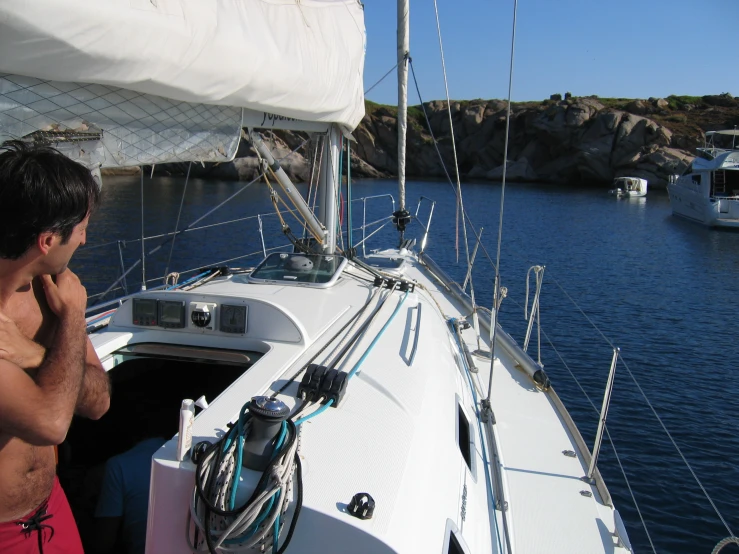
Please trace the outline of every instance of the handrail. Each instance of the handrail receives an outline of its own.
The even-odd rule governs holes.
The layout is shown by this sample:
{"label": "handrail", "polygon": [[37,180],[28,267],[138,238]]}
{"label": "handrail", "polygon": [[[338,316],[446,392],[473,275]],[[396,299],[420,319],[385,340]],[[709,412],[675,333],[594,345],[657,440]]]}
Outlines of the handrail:
{"label": "handrail", "polygon": [[[541,370],[538,364],[522,350],[511,336],[497,324],[497,332],[495,336],[497,344],[517,362],[517,366],[521,369],[533,380],[536,372]],[[591,454],[570,414],[552,387],[551,386],[543,391],[549,397],[573,438],[576,447],[585,465],[590,466]],[[464,293],[459,285],[454,281],[430,258],[426,254],[421,261],[428,269],[449,291],[455,299],[461,303],[466,310],[471,311],[473,306],[468,295]],[[612,507],[613,503],[610,494],[597,466],[594,471],[595,486],[604,504]],[[490,316],[484,312],[480,312],[480,321],[483,327],[489,332],[491,324]]]}
{"label": "handrail", "polygon": [[462,287],[462,290],[466,292],[468,282],[469,282],[476,257],[479,247],[481,243],[481,235],[484,228],[481,227],[479,233],[476,233],[476,241],[467,271]]}
{"label": "handrail", "polygon": [[478,373],[478,369],[474,361],[467,345],[463,339],[460,326],[459,320],[455,320],[453,325],[454,331],[467,364],[470,372],[474,373]]}
{"label": "handrail", "polygon": [[408,364],[410,366],[412,365],[415,358],[416,353],[419,340],[420,329],[421,323],[421,312],[422,304],[418,302],[417,307],[417,312],[416,327],[413,347],[411,353]]}
{"label": "handrail", "polygon": [[[504,535],[508,554],[512,553],[509,542],[509,530],[506,515],[508,508],[508,503],[505,499],[505,492],[502,480],[502,465],[499,454],[498,447],[493,426],[495,422],[491,411],[482,410],[478,398],[478,390],[475,382],[472,378],[472,367],[477,374],[477,368],[473,361],[466,357],[463,364],[474,402],[480,439],[482,456],[484,463],[484,470],[487,487],[496,510],[501,512]],[[466,348],[466,344],[462,339],[459,327],[459,320],[452,318],[448,322],[453,329],[456,341],[460,348]],[[488,460],[488,452],[490,452],[490,460]],[[483,429],[485,434],[483,438]]]}
{"label": "handrail", "polygon": [[[134,244],[142,241],[141,237],[129,239],[112,241],[81,248],[77,251],[82,252],[113,246],[117,247],[121,273],[109,288],[102,292],[90,295],[89,299],[104,296],[115,290],[121,290],[125,293],[121,298],[129,298],[134,295],[128,293],[126,278],[132,271],[142,263],[141,259],[135,260],[129,268],[125,266],[122,248],[128,243]],[[190,227],[173,232],[162,233],[143,237],[144,242],[156,239],[173,237],[177,235],[224,225],[242,222],[247,220],[256,219],[261,243],[261,253],[265,258],[268,252],[286,247],[282,245],[276,247],[266,248],[264,236],[264,219],[277,216],[272,212],[265,213],[194,227]],[[394,212],[395,200],[392,193],[373,195],[362,198],[353,199],[352,202],[363,202],[364,218],[363,227],[354,229],[361,230],[364,237],[362,241],[354,246],[362,244],[364,253],[365,241],[382,229],[392,218],[391,216],[384,217],[368,223],[366,221],[366,201],[374,199],[388,197],[392,204]],[[107,302],[89,307],[88,311],[97,310],[103,307],[116,304],[117,298]],[[368,227],[385,223],[368,235],[365,233]],[[146,280],[147,284],[160,280],[161,277]],[[259,253],[251,253],[241,257],[256,255]],[[196,267],[187,271],[196,271]],[[157,290],[158,287],[148,290]]]}
{"label": "handrail", "polygon": [[363,237],[361,242],[362,246],[362,256],[365,257],[366,256],[365,243],[366,239],[370,237],[365,237],[366,219],[366,206],[367,200],[389,197],[392,203],[392,209],[391,213],[395,213],[395,200],[392,194],[388,193],[386,194],[374,195],[362,198],[363,208],[363,214],[362,235]]}
{"label": "handrail", "polygon": [[366,240],[370,238],[385,227],[390,221],[388,220],[381,226],[376,229],[371,233],[365,237],[364,235],[365,227],[364,225],[362,228],[363,234],[363,238],[360,242],[355,245],[355,247],[361,245],[363,249],[363,255],[364,257],[365,249],[365,244]]}
{"label": "handrail", "polygon": [[613,356],[606,387],[595,441],[592,452],[592,455],[589,467],[585,480],[592,483],[593,479],[593,474],[596,468],[603,437],[603,433],[606,422],[614,381],[616,367],[620,350],[619,348],[613,348]]}
{"label": "handrail", "polygon": [[530,338],[533,327],[534,319],[536,319],[539,331],[538,336],[538,361],[541,366],[541,344],[540,321],[540,305],[539,303],[545,266],[535,265],[530,268],[527,272],[526,281],[526,297],[524,309],[526,318],[526,310],[528,310],[529,280],[530,273],[533,271],[536,279],[534,298],[532,303],[531,312],[528,322],[523,349],[527,353]]}
{"label": "handrail", "polygon": [[432,203],[431,204],[428,220],[425,227],[419,220],[419,224],[423,227],[424,231],[424,235],[422,240],[419,254],[423,254],[427,241],[431,222],[436,202],[436,201],[422,195],[419,199],[414,216],[418,220],[418,214],[422,201],[426,200]]}

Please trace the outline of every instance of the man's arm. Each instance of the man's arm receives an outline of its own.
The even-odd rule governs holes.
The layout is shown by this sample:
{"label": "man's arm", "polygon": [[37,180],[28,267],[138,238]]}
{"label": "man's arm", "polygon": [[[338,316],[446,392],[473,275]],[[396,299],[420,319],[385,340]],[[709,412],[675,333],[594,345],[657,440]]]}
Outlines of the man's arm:
{"label": "man's arm", "polygon": [[83,381],[77,401],[75,412],[78,415],[96,420],[103,416],[109,410],[110,400],[110,381],[88,337],[86,343],[86,349],[85,368]]}
{"label": "man's arm", "polygon": [[33,379],[18,366],[5,360],[0,360],[0,427],[6,432],[31,444],[42,446],[61,443],[66,436],[80,391],[85,371],[84,362],[87,337],[85,331],[84,309],[86,302],[86,293],[75,274],[68,270],[57,276],[57,283],[53,282],[50,276],[43,276],[42,281],[50,308],[59,318],[60,324],[44,360]]}
{"label": "man's arm", "polygon": [[[96,420],[106,413],[109,407],[110,399],[110,386],[109,379],[88,337],[87,339],[84,378],[75,410],[75,414]],[[41,345],[23,335],[14,322],[4,314],[0,313],[0,358],[9,361],[23,369],[34,379],[46,355],[46,349]]]}
{"label": "man's arm", "polygon": [[0,312],[0,359],[8,361],[25,370],[33,377],[35,376],[35,370],[43,363],[46,352],[44,347],[22,334],[15,322]]}

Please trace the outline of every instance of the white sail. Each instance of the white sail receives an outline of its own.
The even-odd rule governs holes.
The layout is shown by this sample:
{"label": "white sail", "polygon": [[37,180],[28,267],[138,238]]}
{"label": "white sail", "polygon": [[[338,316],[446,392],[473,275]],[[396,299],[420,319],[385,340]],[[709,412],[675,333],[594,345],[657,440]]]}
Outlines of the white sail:
{"label": "white sail", "polygon": [[201,0],[196,2],[184,0],[6,0],[0,4],[0,71],[44,79],[109,85],[186,102],[231,106],[269,112],[292,118],[338,123],[354,129],[363,116],[363,66],[366,41],[362,6],[355,0]]}
{"label": "white sail", "polygon": [[364,116],[363,69],[366,40],[362,5],[356,0],[205,0],[194,2],[183,0],[42,0],[31,2],[8,0],[0,5],[0,140],[32,136],[62,145],[65,153],[91,166],[111,167],[181,161],[225,161],[235,157],[242,126],[324,131],[333,122],[351,132]]}

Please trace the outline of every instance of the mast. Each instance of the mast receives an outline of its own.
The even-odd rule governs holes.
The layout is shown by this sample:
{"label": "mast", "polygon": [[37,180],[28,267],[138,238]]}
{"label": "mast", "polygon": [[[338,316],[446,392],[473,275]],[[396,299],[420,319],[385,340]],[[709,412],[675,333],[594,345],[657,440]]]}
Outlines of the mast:
{"label": "mast", "polygon": [[399,208],[393,215],[393,221],[401,235],[401,243],[405,228],[410,221],[410,214],[406,209],[405,192],[406,148],[407,114],[407,95],[408,65],[410,58],[409,33],[409,0],[397,0],[397,50],[398,72],[398,174],[399,200]]}
{"label": "mast", "polygon": [[338,192],[340,185],[339,166],[340,146],[341,135],[336,125],[330,125],[324,145],[325,150],[322,159],[322,165],[319,178],[318,191],[319,213],[318,218],[325,228],[326,233],[323,248],[325,253],[332,253],[336,252],[338,217]]}

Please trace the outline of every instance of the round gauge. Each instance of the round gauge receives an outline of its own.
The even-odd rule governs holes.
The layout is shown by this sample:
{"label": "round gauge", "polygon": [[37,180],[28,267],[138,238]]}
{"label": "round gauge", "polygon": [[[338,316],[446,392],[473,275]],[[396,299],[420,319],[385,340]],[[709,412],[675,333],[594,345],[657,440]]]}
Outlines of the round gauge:
{"label": "round gauge", "polygon": [[208,310],[200,309],[195,309],[191,315],[191,319],[194,325],[198,327],[204,327],[208,326],[211,320],[211,315]]}

